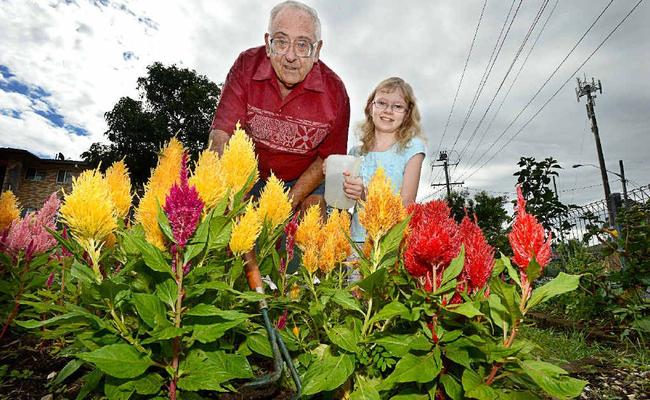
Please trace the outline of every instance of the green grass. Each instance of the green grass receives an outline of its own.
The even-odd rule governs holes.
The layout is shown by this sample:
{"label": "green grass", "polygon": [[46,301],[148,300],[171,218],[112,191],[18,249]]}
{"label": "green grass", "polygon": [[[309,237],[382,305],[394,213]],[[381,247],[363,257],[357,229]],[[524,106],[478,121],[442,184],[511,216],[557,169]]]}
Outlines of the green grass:
{"label": "green grass", "polygon": [[650,369],[650,350],[634,344],[628,341],[623,341],[613,345],[603,344],[593,341],[587,341],[583,332],[579,331],[567,331],[550,328],[542,329],[532,326],[523,326],[520,331],[520,336],[536,343],[539,347],[534,354],[547,361],[560,365],[589,360],[593,363],[599,362],[622,367],[635,367],[645,370]]}

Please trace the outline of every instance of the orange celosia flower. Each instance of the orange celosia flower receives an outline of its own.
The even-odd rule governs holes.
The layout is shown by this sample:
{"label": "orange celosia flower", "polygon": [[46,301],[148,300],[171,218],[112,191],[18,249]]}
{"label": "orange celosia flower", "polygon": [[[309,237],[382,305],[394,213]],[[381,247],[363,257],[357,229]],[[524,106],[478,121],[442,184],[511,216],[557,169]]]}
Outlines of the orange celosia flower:
{"label": "orange celosia flower", "polygon": [[379,241],[394,225],[402,221],[406,216],[406,211],[402,204],[401,195],[393,193],[389,178],[385,174],[383,168],[378,168],[369,185],[366,201],[361,201],[361,209],[359,213],[359,222],[366,230],[369,237],[375,242]]}
{"label": "orange celosia flower", "polygon": [[174,137],[170,141],[163,149],[158,159],[158,163],[151,176],[145,188],[145,193],[141,199],[136,215],[136,220],[143,226],[146,240],[157,247],[161,250],[165,248],[164,237],[162,232],[159,227],[157,218],[159,209],[165,202],[166,197],[172,186],[180,181],[180,172],[184,150],[183,145]]}
{"label": "orange celosia flower", "polygon": [[0,196],[0,233],[6,230],[11,224],[11,222],[20,217],[20,211],[17,199],[13,193],[9,190],[3,192]]}
{"label": "orange celosia flower", "polygon": [[105,178],[109,186],[112,201],[118,218],[123,219],[127,216],[132,203],[131,182],[128,174],[128,170],[123,160],[121,160],[112,164],[106,171]]}
{"label": "orange celosia flower", "polygon": [[304,251],[308,247],[310,243],[315,245],[317,247],[322,227],[320,205],[313,205],[308,208],[299,225],[298,226],[295,236],[296,243],[300,249]]}
{"label": "orange celosia flower", "polygon": [[189,180],[189,184],[195,187],[198,192],[201,199],[205,203],[204,214],[213,209],[226,193],[226,187],[222,169],[222,165],[220,161],[217,153],[206,149],[200,155],[192,175]]}
{"label": "orange celosia flower", "polygon": [[318,257],[317,246],[312,245],[305,248],[303,253],[302,262],[308,272],[312,274],[319,269],[319,261]]}

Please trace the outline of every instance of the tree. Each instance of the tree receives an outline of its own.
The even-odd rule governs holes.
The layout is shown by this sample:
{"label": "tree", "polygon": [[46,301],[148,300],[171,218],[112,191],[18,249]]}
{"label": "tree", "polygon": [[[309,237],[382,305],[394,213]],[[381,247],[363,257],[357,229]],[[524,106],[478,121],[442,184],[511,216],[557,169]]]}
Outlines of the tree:
{"label": "tree", "polygon": [[109,128],[105,133],[109,141],[109,144],[93,143],[88,150],[82,154],[82,159],[94,166],[101,164],[105,169],[113,162],[124,158],[131,174],[132,181],[139,186],[144,184],[156,162],[158,149],[175,134],[185,146],[194,160],[207,143],[207,135],[214,110],[220,94],[220,87],[206,77],[186,68],[179,68],[173,65],[167,67],[157,62],[147,67],[147,76],[137,79],[138,100],[123,96],[112,109],[104,115]]}
{"label": "tree", "polygon": [[550,187],[552,177],[559,176],[558,169],[562,168],[554,158],[548,157],[541,161],[536,161],[534,157],[521,157],[518,165],[522,169],[512,175],[519,177],[517,181],[521,186],[524,197],[527,201],[527,211],[533,215],[535,215],[545,228],[565,231],[571,227],[567,220],[567,214],[571,206],[567,206],[560,202],[556,194]]}

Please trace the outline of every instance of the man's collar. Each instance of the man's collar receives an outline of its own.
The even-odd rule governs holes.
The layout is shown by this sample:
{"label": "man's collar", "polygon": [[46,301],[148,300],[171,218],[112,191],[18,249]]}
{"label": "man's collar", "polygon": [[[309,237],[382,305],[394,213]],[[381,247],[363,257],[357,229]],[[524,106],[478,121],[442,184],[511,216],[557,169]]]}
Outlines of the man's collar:
{"label": "man's collar", "polygon": [[[324,86],[323,82],[320,62],[316,62],[313,66],[311,70],[307,75],[303,83],[304,89],[319,92],[324,92]],[[277,78],[269,58],[267,56],[264,62],[260,63],[252,79],[258,81],[268,80]]]}

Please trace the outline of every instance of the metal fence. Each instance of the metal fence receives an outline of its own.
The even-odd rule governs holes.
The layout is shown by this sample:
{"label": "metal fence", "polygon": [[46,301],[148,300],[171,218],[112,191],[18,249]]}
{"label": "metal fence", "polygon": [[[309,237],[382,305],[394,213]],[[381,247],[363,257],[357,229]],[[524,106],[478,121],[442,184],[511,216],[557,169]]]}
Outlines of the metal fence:
{"label": "metal fence", "polygon": [[[555,237],[563,241],[574,240],[582,241],[584,236],[588,230],[588,226],[595,224],[602,227],[607,225],[608,217],[608,211],[605,199],[569,209],[567,217],[562,219],[571,225],[570,231],[561,232],[557,231],[553,232]],[[627,200],[619,193],[612,193],[612,202],[616,211],[627,205],[638,203],[644,203],[650,200],[650,185],[645,185],[630,190],[627,194]],[[592,238],[588,244],[593,245],[598,244],[595,238]],[[561,221],[557,220],[555,225],[559,226]]]}

